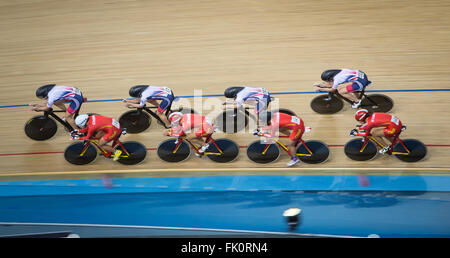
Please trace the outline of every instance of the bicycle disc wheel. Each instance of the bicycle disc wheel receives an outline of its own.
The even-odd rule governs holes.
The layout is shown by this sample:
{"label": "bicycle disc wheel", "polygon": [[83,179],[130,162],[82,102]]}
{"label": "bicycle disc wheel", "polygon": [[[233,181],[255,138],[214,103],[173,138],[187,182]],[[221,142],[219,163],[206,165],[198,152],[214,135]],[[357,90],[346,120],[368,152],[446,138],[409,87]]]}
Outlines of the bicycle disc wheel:
{"label": "bicycle disc wheel", "polygon": [[[249,145],[247,149],[247,154],[248,158],[254,162],[262,164],[265,164],[273,162],[277,160],[280,155],[280,151],[277,145],[275,144],[267,144],[263,143],[262,144],[260,140],[257,140]],[[267,150],[263,153],[264,149],[267,148]]]}
{"label": "bicycle disc wheel", "polygon": [[[416,162],[422,159],[426,156],[427,152],[427,149],[425,145],[421,142],[417,140],[413,139],[405,139],[407,140],[403,140],[403,142],[410,152],[408,155],[396,154],[394,155],[399,159],[406,162]],[[393,152],[400,152],[402,153],[407,152],[401,143],[397,143],[393,148]]]}
{"label": "bicycle disc wheel", "polygon": [[[209,146],[206,151],[205,150],[205,155],[207,155],[209,159],[216,162],[223,163],[230,162],[236,159],[239,153],[239,149],[238,145],[234,142],[230,140],[226,139],[217,139],[219,140],[215,140],[216,145],[213,143],[209,143]],[[216,155],[221,152],[218,150],[219,147],[222,152],[220,155]],[[213,153],[215,154],[207,154],[209,152]]]}
{"label": "bicycle disc wheel", "polygon": [[235,132],[241,131],[247,127],[248,123],[248,119],[249,119],[247,115],[243,110],[239,109],[230,109],[232,110],[227,110],[218,115],[216,119],[215,120],[217,128],[223,132],[228,133],[237,133]]}
{"label": "bicycle disc wheel", "polygon": [[[147,154],[147,150],[144,145],[138,142],[134,141],[126,141],[128,142],[124,142],[121,144],[125,147],[123,148],[119,145],[117,145],[116,149],[118,149],[122,151],[121,155],[117,161],[118,162],[125,165],[133,165],[137,164],[141,162],[145,159]],[[128,151],[129,155],[126,153]]]}
{"label": "bicycle disc wheel", "polygon": [[377,153],[377,148],[376,146],[373,142],[369,141],[363,150],[361,150],[363,146],[364,142],[360,139],[354,139],[347,142],[347,143],[344,148],[345,153],[350,159],[358,161],[366,161],[371,159],[375,157]]}
{"label": "bicycle disc wheel", "polygon": [[132,110],[126,112],[119,117],[119,122],[122,128],[126,128],[126,132],[132,134],[134,134],[139,133],[144,131],[151,125],[151,121],[152,121],[149,115],[143,111],[138,112],[138,110]]}
{"label": "bicycle disc wheel", "polygon": [[92,162],[96,159],[97,155],[97,151],[95,147],[91,144],[89,144],[86,151],[81,155],[85,147],[85,143],[81,142],[75,142],[77,143],[73,143],[66,148],[64,154],[65,159],[70,163],[76,165],[84,165]]}
{"label": "bicycle disc wheel", "polygon": [[26,122],[24,130],[26,135],[31,139],[40,141],[49,139],[55,135],[57,131],[57,126],[56,122],[52,119],[48,117],[41,115],[40,116],[36,116],[32,118]]}
{"label": "bicycle disc wheel", "polygon": [[298,156],[299,159],[304,162],[310,164],[316,164],[321,163],[327,160],[329,156],[330,152],[328,146],[324,143],[320,141],[314,140],[310,140],[305,142],[306,145],[302,144],[297,148],[297,154],[310,154],[307,148],[305,147],[307,146],[312,153],[312,155],[310,156]]}
{"label": "bicycle disc wheel", "polygon": [[363,108],[368,110],[372,112],[386,112],[390,111],[393,107],[393,100],[389,97],[385,95],[381,94],[370,94],[368,95],[362,99],[360,108]]}
{"label": "bicycle disc wheel", "polygon": [[169,139],[164,141],[158,146],[157,151],[157,155],[163,160],[169,162],[179,162],[187,159],[190,155],[190,146],[184,141],[183,140],[177,148],[175,143],[176,139]]}
{"label": "bicycle disc wheel", "polygon": [[321,95],[316,97],[311,101],[310,105],[313,111],[314,111],[321,114],[331,114],[336,113],[342,109],[344,105],[342,101],[337,97],[333,94],[330,100],[329,98],[328,100],[329,96],[328,94],[323,94]]}

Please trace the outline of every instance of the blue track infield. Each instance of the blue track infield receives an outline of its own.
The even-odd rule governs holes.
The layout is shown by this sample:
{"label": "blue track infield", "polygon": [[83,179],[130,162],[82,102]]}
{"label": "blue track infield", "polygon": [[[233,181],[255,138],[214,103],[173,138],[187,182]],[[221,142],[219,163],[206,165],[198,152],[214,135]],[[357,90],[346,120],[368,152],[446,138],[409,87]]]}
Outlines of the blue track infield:
{"label": "blue track infield", "polygon": [[368,186],[361,186],[357,176],[211,176],[205,177],[134,178],[115,178],[106,185],[104,179],[89,179],[0,182],[0,222],[13,223],[51,223],[101,225],[118,225],[220,229],[277,232],[287,232],[287,226],[281,213],[288,208],[296,207],[302,209],[300,226],[296,233],[339,235],[365,237],[374,233],[382,237],[450,237],[450,177],[440,176],[368,176]]}

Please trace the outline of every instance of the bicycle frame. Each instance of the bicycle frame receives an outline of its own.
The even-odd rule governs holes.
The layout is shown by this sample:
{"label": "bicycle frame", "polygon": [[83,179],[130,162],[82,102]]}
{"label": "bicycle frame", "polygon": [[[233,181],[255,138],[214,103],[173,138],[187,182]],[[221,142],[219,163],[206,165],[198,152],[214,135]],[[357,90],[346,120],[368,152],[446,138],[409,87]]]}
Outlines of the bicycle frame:
{"label": "bicycle frame", "polygon": [[[409,155],[410,153],[410,151],[399,137],[399,135],[397,135],[390,146],[389,154],[399,155]],[[361,148],[360,152],[363,152],[369,141],[370,140],[371,141],[381,148],[387,147],[385,146],[374,138],[374,137],[370,135],[365,137],[364,138],[364,143],[362,147]],[[401,144],[406,151],[407,152],[393,152],[392,149],[393,147],[397,142]]]}
{"label": "bicycle frame", "polygon": [[[105,150],[100,146],[98,144],[98,140],[96,139],[88,139],[85,143],[81,153],[80,152],[80,156],[83,156],[87,150],[89,146],[90,142],[91,143],[106,157],[108,157],[112,155],[112,153]],[[129,157],[130,155],[130,154],[119,140],[117,140],[117,141],[113,143],[112,147],[114,147],[118,145],[124,150],[125,154],[123,154],[119,157]]]}
{"label": "bicycle frame", "polygon": [[[66,121],[65,121],[55,114],[55,112],[67,112],[63,110],[51,110],[49,111],[44,111],[44,116],[46,117],[50,116],[52,117],[60,123],[70,131],[72,131],[75,129]],[[75,116],[78,115],[78,111],[76,111]]]}
{"label": "bicycle frame", "polygon": [[[165,124],[164,123],[160,117],[154,112],[150,109],[154,109],[159,108],[155,106],[149,107],[145,106],[142,108],[137,108],[137,114],[138,112],[139,116],[143,109],[144,110],[153,117],[163,124]],[[173,104],[170,104],[168,108],[166,110],[164,114],[167,116],[171,110],[171,105]]]}
{"label": "bicycle frame", "polygon": [[[184,140],[190,144],[190,145],[196,152],[200,154],[199,151],[200,147],[188,139],[184,136],[180,137],[178,137],[176,146],[172,152],[172,153],[176,153],[182,143],[182,140]],[[223,154],[223,152],[212,137],[210,135],[206,141],[206,143],[210,143],[209,142],[213,143],[216,148],[217,148],[218,152],[205,152],[202,154],[207,155],[218,155],[218,156]]]}
{"label": "bicycle frame", "polygon": [[[308,157],[313,155],[313,153],[302,138],[296,146],[296,148],[301,144],[299,143],[303,144],[308,151],[308,153],[296,153],[297,156],[308,156]],[[274,142],[279,146],[287,153],[289,151],[287,146],[282,143],[281,143],[279,139],[278,139]],[[267,151],[269,148],[271,144],[266,144],[265,148],[263,150],[262,154],[264,155]],[[280,138],[287,138],[290,136],[277,136]]]}
{"label": "bicycle frame", "polygon": [[[360,100],[364,97],[370,101],[371,103],[375,105],[377,103],[374,103],[370,98],[369,99],[365,93],[366,86],[365,85],[361,91],[353,92],[359,94],[358,99]],[[334,92],[330,92],[329,95],[330,99],[334,93],[338,98],[339,98],[345,101],[350,104],[354,104],[352,103],[354,102],[345,97],[338,93],[340,92],[336,91]]]}

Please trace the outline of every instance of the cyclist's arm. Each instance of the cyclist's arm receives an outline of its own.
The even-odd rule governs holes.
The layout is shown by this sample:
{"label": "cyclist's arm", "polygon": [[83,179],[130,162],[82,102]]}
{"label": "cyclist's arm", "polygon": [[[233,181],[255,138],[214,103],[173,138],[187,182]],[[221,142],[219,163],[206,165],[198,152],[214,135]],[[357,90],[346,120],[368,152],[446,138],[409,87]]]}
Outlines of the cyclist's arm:
{"label": "cyclist's arm", "polygon": [[169,131],[169,136],[180,137],[184,135],[184,132],[182,126],[179,125],[173,128],[168,129]]}
{"label": "cyclist's arm", "polygon": [[96,130],[91,129],[90,127],[86,127],[86,128],[79,129],[78,133],[87,133],[86,136],[80,137],[79,140],[83,140],[90,139],[95,131]]}
{"label": "cyclist's arm", "polygon": [[324,92],[333,92],[337,90],[333,88],[323,87],[319,87],[315,89],[319,90],[317,91]]}
{"label": "cyclist's arm", "polygon": [[[271,123],[271,125],[269,126],[265,126],[261,128],[262,133],[261,136],[270,138],[274,137],[275,134],[279,126],[277,123]],[[270,131],[270,133],[265,133],[265,131]]]}
{"label": "cyclist's arm", "polygon": [[371,129],[375,126],[369,123],[367,123],[358,128],[358,131],[357,136],[362,136],[364,137],[369,135],[371,130]]}

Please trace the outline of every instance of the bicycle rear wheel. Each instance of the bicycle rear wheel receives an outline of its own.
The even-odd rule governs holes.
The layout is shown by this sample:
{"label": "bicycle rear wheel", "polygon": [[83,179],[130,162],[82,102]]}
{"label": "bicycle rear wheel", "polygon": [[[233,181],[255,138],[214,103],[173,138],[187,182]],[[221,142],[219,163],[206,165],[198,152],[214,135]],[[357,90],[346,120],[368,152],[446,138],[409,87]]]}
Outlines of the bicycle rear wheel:
{"label": "bicycle rear wheel", "polygon": [[[133,165],[137,164],[141,162],[145,159],[147,154],[147,150],[144,145],[138,142],[134,141],[128,141],[122,143],[123,147],[119,145],[117,145],[116,149],[118,149],[122,151],[121,155],[117,161],[118,162],[125,165]],[[129,155],[127,153],[128,151]]]}
{"label": "bicycle rear wheel", "polygon": [[40,115],[32,118],[26,122],[24,129],[26,135],[31,139],[41,141],[49,139],[55,135],[57,131],[57,125],[55,121],[47,116]]}
{"label": "bicycle rear wheel", "polygon": [[[265,164],[270,163],[275,161],[279,158],[280,154],[280,150],[276,144],[269,144],[263,143],[262,144],[260,140],[257,140],[250,144],[247,149],[247,154],[248,158],[254,162],[262,164]],[[267,150],[264,152],[265,148]]]}
{"label": "bicycle rear wheel", "polygon": [[176,140],[174,139],[169,139],[164,141],[158,146],[157,151],[157,155],[163,160],[169,162],[180,162],[187,159],[190,155],[190,148],[188,144],[184,141],[180,142],[178,146],[175,144]]}
{"label": "bicycle rear wheel", "polygon": [[344,149],[346,156],[353,160],[360,161],[366,161],[371,159],[375,157],[377,153],[377,148],[375,144],[373,142],[369,141],[367,144],[364,149],[362,149],[364,142],[360,139],[354,139],[347,142],[347,143],[344,148]]}
{"label": "bicycle rear wheel", "polygon": [[[403,161],[408,162],[416,162],[423,159],[426,155],[427,153],[427,149],[425,145],[421,142],[417,140],[413,139],[405,139],[407,140],[403,140],[403,143],[406,147],[410,151],[408,155],[396,154],[395,155],[397,158]],[[397,143],[393,148],[393,152],[402,152],[400,153],[407,152],[401,143]]]}
{"label": "bicycle rear wheel", "polygon": [[310,105],[313,111],[314,111],[320,114],[331,114],[339,112],[343,107],[344,105],[342,100],[337,97],[333,94],[331,98],[330,99],[328,94],[323,94],[321,95],[316,97],[311,101]]}
{"label": "bicycle rear wheel", "polygon": [[[215,140],[216,145],[212,143],[209,143],[209,146],[205,152],[206,153],[210,152],[215,154],[207,154],[208,158],[215,162],[223,163],[230,162],[236,159],[239,153],[239,146],[234,142],[230,140],[226,139],[217,139],[219,140]],[[215,155],[220,152],[218,149],[219,147],[222,152],[220,155]]]}
{"label": "bicycle rear wheel", "polygon": [[88,164],[92,162],[96,159],[97,155],[97,151],[95,147],[91,144],[89,144],[86,148],[84,142],[75,142],[77,143],[73,143],[66,148],[64,152],[64,158],[70,163],[76,165],[83,165]]}
{"label": "bicycle rear wheel", "polygon": [[143,111],[133,110],[126,112],[120,116],[119,121],[120,124],[122,128],[126,128],[126,132],[132,134],[136,134],[144,131],[151,125],[151,121],[152,121],[149,115]]}
{"label": "bicycle rear wheel", "polygon": [[367,95],[362,99],[360,108],[363,108],[368,110],[372,112],[386,112],[390,111],[393,107],[393,100],[389,97],[385,95],[381,94],[369,94],[371,95]]}
{"label": "bicycle rear wheel", "polygon": [[310,140],[305,142],[306,145],[302,144],[297,148],[297,154],[310,154],[307,148],[305,147],[307,146],[312,153],[311,156],[298,156],[299,159],[304,162],[310,164],[316,164],[324,162],[328,159],[330,152],[328,146],[324,143],[320,141],[314,140]]}

